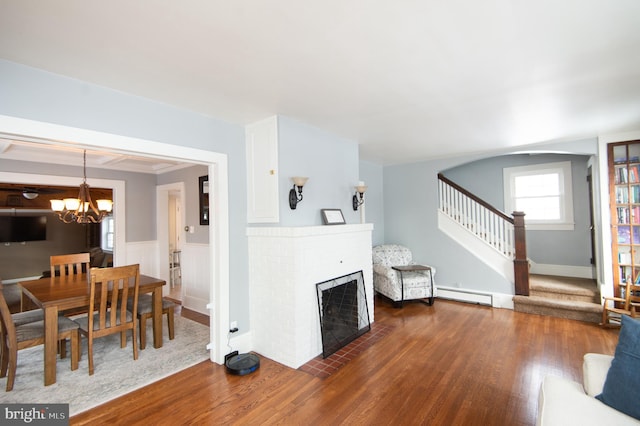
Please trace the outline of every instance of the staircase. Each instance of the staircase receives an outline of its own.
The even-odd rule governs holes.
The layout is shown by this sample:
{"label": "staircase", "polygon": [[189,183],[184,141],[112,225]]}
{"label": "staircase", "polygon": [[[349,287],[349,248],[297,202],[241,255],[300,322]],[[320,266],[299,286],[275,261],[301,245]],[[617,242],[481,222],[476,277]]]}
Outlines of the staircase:
{"label": "staircase", "polygon": [[530,263],[526,255],[526,238],[524,213],[515,211],[511,217],[507,215],[439,173],[439,199],[438,226],[440,230],[459,243],[490,267],[510,281],[514,283],[515,293],[513,301],[515,311],[577,320],[599,324],[602,319],[602,310],[598,288],[595,280],[578,278],[530,274],[529,267]]}
{"label": "staircase", "polygon": [[595,323],[600,323],[602,319],[602,309],[599,292],[595,280],[589,279],[530,274],[529,280],[530,296],[514,296],[514,311],[557,317]]}

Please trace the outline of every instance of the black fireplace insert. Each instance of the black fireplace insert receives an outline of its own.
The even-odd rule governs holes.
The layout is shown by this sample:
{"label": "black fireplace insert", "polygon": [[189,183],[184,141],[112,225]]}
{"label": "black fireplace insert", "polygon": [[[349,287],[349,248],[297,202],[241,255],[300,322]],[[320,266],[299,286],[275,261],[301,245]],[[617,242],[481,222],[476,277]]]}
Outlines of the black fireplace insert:
{"label": "black fireplace insert", "polygon": [[362,271],[352,273],[316,284],[317,291],[323,349],[323,358],[327,357],[370,330],[370,322],[363,275]]}

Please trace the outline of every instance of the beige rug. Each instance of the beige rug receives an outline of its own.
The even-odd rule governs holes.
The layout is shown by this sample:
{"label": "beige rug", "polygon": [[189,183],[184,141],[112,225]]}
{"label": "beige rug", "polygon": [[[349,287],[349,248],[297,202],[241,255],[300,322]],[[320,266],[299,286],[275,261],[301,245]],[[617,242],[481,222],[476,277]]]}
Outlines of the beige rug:
{"label": "beige rug", "polygon": [[166,324],[166,316],[163,316],[163,347],[158,349],[153,348],[151,322],[148,321],[146,350],[139,351],[139,359],[134,362],[130,333],[126,348],[120,348],[119,334],[98,339],[94,342],[94,361],[95,371],[93,376],[88,375],[87,340],[81,337],[82,351],[79,369],[75,371],[70,371],[70,357],[57,360],[57,382],[45,388],[43,380],[43,346],[25,349],[18,352],[18,364],[14,389],[10,392],[5,392],[7,378],[0,378],[0,403],[69,403],[69,415],[74,415],[196,364],[210,358],[206,346],[209,341],[209,328],[193,321],[177,316],[175,318],[175,340],[169,340]]}

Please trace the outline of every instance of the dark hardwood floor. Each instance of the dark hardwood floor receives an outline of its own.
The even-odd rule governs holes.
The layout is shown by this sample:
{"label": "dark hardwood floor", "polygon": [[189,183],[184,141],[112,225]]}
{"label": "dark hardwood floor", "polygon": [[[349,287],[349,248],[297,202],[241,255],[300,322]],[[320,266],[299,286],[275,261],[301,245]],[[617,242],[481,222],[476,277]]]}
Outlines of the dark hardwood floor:
{"label": "dark hardwood floor", "polygon": [[601,328],[594,324],[441,300],[430,307],[419,303],[406,303],[403,309],[395,309],[384,301],[376,300],[375,320],[395,328],[390,334],[367,349],[327,379],[320,379],[262,357],[260,369],[247,376],[229,376],[223,367],[207,361],[101,406],[71,418],[71,424],[152,424],[157,425],[208,424],[355,425],[534,425],[536,416],[539,387],[543,376],[551,374],[582,382],[582,356],[588,352],[613,354],[619,330]]}

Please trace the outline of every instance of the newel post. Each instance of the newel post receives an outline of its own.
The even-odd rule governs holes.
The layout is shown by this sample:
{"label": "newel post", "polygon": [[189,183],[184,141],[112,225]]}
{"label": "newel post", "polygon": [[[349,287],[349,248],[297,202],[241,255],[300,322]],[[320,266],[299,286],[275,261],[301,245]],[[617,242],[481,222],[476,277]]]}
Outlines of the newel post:
{"label": "newel post", "polygon": [[515,295],[529,296],[529,264],[526,251],[526,232],[524,219],[525,213],[523,212],[513,212],[514,226],[515,253],[514,266]]}

